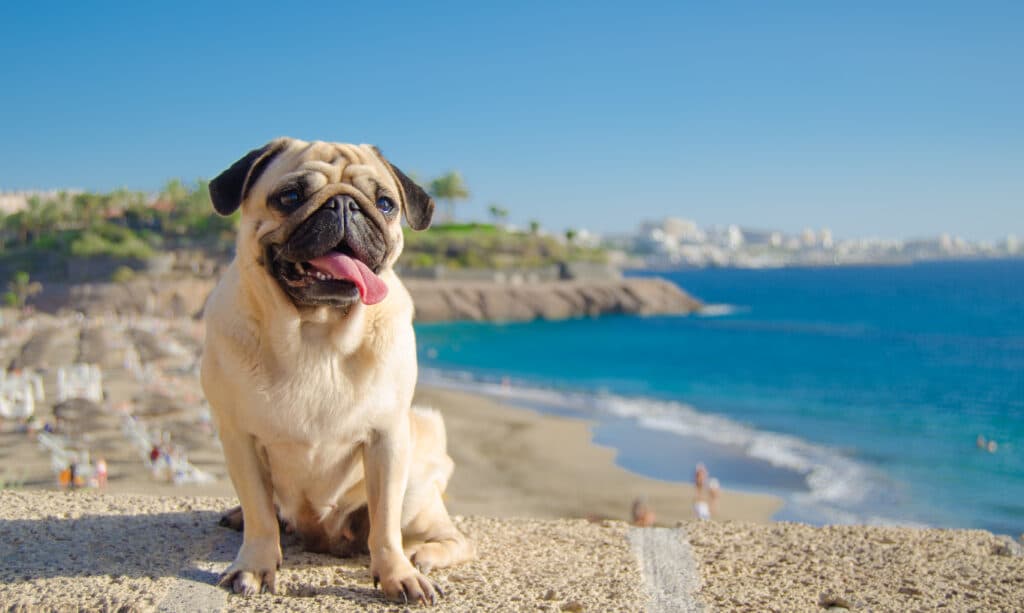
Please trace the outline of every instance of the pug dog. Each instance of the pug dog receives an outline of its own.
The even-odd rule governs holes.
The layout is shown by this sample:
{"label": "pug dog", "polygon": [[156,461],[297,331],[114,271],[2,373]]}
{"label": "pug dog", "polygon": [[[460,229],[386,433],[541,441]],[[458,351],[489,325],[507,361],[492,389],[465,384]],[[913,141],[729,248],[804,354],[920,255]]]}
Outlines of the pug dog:
{"label": "pug dog", "polygon": [[369,550],[372,579],[389,600],[434,603],[441,589],[424,575],[432,568],[448,566],[474,557],[474,546],[452,523],[442,498],[454,465],[447,453],[445,427],[439,414],[410,407],[417,377],[412,299],[392,269],[403,248],[402,216],[415,231],[428,227],[434,208],[433,200],[374,147],[280,138],[248,153],[209,183],[212,206],[223,216],[241,209],[235,256],[204,308],[207,330],[200,377],[223,447],[227,468],[239,499],[243,544],[219,582],[240,594],[277,593],[277,573],[282,561],[279,521],[296,531],[309,550],[345,555]]}

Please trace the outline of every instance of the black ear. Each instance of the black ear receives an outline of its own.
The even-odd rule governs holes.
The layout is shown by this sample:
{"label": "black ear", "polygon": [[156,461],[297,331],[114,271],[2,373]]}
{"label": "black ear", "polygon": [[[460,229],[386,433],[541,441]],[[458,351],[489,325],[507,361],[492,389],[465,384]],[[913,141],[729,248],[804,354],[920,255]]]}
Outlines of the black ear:
{"label": "black ear", "polygon": [[418,231],[426,229],[430,225],[435,207],[435,203],[431,196],[410,178],[386,159],[377,147],[371,148],[389,168],[400,185],[403,192],[403,208],[406,221],[412,229]]}
{"label": "black ear", "polygon": [[258,149],[252,150],[211,181],[209,185],[209,191],[214,208],[221,215],[229,215],[239,208],[249,189],[256,181],[270,162],[284,147],[287,142],[283,139],[277,139]]}
{"label": "black ear", "polygon": [[412,229],[417,231],[426,229],[430,225],[435,207],[435,203],[431,196],[398,168],[388,163],[400,183],[404,193],[405,207],[404,213],[407,222]]}

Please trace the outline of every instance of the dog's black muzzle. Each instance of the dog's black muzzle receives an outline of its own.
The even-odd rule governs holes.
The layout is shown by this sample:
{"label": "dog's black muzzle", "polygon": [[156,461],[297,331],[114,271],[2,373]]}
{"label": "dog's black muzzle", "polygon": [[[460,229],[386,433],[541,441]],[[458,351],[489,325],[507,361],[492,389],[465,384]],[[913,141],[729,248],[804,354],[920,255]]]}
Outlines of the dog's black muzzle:
{"label": "dog's black muzzle", "polygon": [[292,262],[308,261],[332,251],[336,251],[350,255],[360,260],[377,273],[388,254],[385,231],[372,216],[366,214],[351,195],[339,194],[332,197],[295,229],[285,242],[278,249],[278,256]]}

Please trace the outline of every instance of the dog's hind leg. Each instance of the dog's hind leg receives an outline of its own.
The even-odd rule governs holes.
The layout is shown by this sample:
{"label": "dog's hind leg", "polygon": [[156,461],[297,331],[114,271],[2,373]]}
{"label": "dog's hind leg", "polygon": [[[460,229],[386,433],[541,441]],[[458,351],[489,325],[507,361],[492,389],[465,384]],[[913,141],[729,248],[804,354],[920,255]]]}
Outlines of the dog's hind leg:
{"label": "dog's hind leg", "polygon": [[452,521],[446,509],[439,489],[435,489],[432,493],[424,496],[426,504],[414,518],[403,529],[404,548],[411,561],[421,572],[426,573],[433,568],[441,568],[451,566],[474,558],[476,554],[475,547],[471,541],[459,531]]}
{"label": "dog's hind leg", "polygon": [[446,452],[446,431],[440,414],[431,410],[414,408],[412,412],[412,432],[414,439],[414,460],[407,487],[405,499],[402,534],[405,553],[421,572],[426,572],[430,569],[450,566],[475,557],[475,548],[472,542],[455,527],[445,506],[442,496],[455,465]]}
{"label": "dog's hind leg", "polygon": [[[244,527],[244,514],[241,506],[235,506],[225,511],[221,516],[219,521],[219,525],[236,531],[243,531]],[[291,526],[281,515],[278,507],[275,504],[275,511],[277,515],[280,529],[287,533],[291,533],[293,531]]]}
{"label": "dog's hind leg", "polygon": [[219,521],[220,526],[229,528],[236,531],[243,531],[244,519],[242,508],[241,506],[236,506],[229,509],[223,513]]}

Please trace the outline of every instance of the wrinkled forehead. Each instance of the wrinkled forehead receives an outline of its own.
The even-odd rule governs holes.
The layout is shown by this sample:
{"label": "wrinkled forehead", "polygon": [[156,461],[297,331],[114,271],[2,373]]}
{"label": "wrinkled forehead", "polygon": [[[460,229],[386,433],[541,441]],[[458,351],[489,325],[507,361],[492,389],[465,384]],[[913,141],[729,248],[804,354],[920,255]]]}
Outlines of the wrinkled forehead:
{"label": "wrinkled forehead", "polygon": [[278,186],[294,184],[302,187],[307,197],[330,185],[341,184],[351,185],[372,201],[382,192],[393,198],[397,196],[398,187],[385,164],[372,146],[317,141],[309,142],[293,140],[275,158],[251,191],[256,195],[264,198]]}

